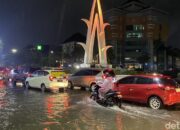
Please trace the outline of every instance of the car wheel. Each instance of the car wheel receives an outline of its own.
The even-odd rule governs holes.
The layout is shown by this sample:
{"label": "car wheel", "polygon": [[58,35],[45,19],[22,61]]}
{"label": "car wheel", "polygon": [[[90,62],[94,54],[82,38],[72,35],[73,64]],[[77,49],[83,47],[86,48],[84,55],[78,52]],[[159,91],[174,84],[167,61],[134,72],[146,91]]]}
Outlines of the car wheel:
{"label": "car wheel", "polygon": [[156,110],[162,108],[163,104],[161,99],[159,97],[155,96],[154,96],[150,98],[149,101],[149,105],[151,108]]}
{"label": "car wheel", "polygon": [[72,83],[72,82],[69,81],[68,84],[68,88],[72,90],[74,89],[74,87]]}
{"label": "car wheel", "polygon": [[96,85],[94,82],[93,85],[92,83],[89,90],[91,93],[94,89]]}
{"label": "car wheel", "polygon": [[44,92],[45,92],[46,88],[46,87],[43,83],[41,86],[41,91]]}
{"label": "car wheel", "polygon": [[120,109],[122,105],[122,103],[121,99],[116,99],[116,104]]}
{"label": "car wheel", "polygon": [[25,81],[22,82],[24,88],[25,86],[26,88],[26,84]]}
{"label": "car wheel", "polygon": [[30,85],[29,87],[29,82],[26,82],[25,85],[26,89],[29,89]]}

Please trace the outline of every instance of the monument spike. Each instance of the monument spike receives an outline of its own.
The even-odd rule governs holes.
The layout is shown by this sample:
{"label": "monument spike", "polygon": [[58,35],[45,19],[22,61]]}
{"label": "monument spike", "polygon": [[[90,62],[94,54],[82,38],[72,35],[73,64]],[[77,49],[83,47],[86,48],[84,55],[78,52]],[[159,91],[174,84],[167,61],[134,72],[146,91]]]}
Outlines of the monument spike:
{"label": "monument spike", "polygon": [[[105,27],[109,25],[108,23],[104,23],[102,10],[100,0],[94,0],[93,3],[91,10],[91,12],[89,20],[83,19],[82,20],[86,23],[88,28],[87,35],[86,44],[78,43],[80,45],[84,48],[85,52],[84,59],[84,66],[86,67],[93,63],[93,56],[94,48],[95,36],[97,33],[98,45],[99,57],[100,61],[99,63],[103,66],[107,66],[107,49],[108,49],[112,46],[106,46],[105,33]],[[97,7],[97,12],[96,10]]]}
{"label": "monument spike", "polygon": [[97,28],[98,22],[99,21],[98,18],[98,14],[96,13],[94,22],[91,36],[90,44],[88,50],[89,48],[89,63],[92,63],[93,59],[93,52],[94,46],[95,36]]}
{"label": "monument spike", "polygon": [[103,17],[102,10],[100,2],[100,0],[97,0],[98,8],[99,15],[100,25],[101,29],[100,27],[101,31],[103,31],[104,22]]}

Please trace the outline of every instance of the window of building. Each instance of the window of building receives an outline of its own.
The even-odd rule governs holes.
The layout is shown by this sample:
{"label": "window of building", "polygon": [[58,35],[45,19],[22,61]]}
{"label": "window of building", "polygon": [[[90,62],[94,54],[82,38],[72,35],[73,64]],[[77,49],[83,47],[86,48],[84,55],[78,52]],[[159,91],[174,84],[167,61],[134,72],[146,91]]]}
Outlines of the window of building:
{"label": "window of building", "polygon": [[143,37],[143,33],[137,32],[127,32],[126,37],[127,38],[142,38]]}
{"label": "window of building", "polygon": [[144,26],[142,25],[134,25],[134,30],[136,31],[140,31],[144,30]]}
{"label": "window of building", "polygon": [[144,26],[142,25],[127,25],[126,27],[126,31],[140,31],[144,30]]}
{"label": "window of building", "polygon": [[127,25],[126,28],[127,31],[133,31],[133,25]]}

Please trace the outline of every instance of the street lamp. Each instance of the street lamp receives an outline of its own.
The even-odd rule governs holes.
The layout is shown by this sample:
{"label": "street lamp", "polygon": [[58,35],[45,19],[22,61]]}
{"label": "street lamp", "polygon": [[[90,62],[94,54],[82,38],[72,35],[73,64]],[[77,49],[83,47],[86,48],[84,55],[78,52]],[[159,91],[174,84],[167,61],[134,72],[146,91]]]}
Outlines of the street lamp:
{"label": "street lamp", "polygon": [[18,52],[18,50],[14,48],[10,50],[12,51],[11,52],[14,54]]}
{"label": "street lamp", "polygon": [[49,52],[52,54],[54,54],[54,51],[52,50]]}

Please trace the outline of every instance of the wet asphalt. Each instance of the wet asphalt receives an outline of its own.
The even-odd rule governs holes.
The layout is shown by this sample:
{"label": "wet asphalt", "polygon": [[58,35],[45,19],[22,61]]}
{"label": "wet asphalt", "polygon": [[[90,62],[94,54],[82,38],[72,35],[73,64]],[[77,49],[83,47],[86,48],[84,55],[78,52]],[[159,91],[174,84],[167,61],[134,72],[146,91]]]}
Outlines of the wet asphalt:
{"label": "wet asphalt", "polygon": [[121,110],[115,106],[106,108],[100,105],[93,101],[89,98],[90,92],[77,89],[59,93],[47,92],[43,93],[39,90],[31,89],[26,89],[20,85],[15,87],[10,84],[6,84],[0,81],[0,130],[172,130],[176,127],[171,128],[171,124],[177,126],[175,130],[178,129],[177,123],[180,123],[180,108],[179,106],[167,108],[160,110],[153,110],[146,105],[123,102]]}

